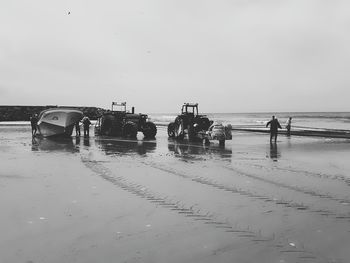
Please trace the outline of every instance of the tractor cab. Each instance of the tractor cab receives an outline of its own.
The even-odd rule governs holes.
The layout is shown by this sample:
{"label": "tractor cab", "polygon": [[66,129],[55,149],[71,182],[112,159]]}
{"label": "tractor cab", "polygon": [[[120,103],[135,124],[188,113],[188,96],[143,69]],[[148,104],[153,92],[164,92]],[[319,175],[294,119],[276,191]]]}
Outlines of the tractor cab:
{"label": "tractor cab", "polygon": [[181,113],[184,114],[189,114],[195,116],[199,115],[198,114],[198,103],[184,103],[184,105],[182,107]]}
{"label": "tractor cab", "polygon": [[126,102],[119,103],[115,102],[112,102],[111,110],[112,112],[117,111],[122,112],[126,112]]}
{"label": "tractor cab", "polygon": [[120,103],[116,102],[112,102],[111,111],[111,112],[118,113],[122,113],[134,114],[134,107],[131,108],[131,113],[128,110],[127,112],[126,102],[122,102]]}

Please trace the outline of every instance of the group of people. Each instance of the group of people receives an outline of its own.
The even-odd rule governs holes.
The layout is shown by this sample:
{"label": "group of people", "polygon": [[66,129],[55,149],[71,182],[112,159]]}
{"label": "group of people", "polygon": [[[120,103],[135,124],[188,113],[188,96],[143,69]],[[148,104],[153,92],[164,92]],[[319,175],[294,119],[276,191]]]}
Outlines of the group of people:
{"label": "group of people", "polygon": [[90,119],[86,116],[84,116],[81,120],[76,122],[75,125],[76,136],[79,137],[81,136],[80,127],[80,121],[83,125],[84,133],[84,137],[89,137],[89,130],[91,123]]}
{"label": "group of people", "polygon": [[[274,138],[275,143],[277,141],[278,129],[282,129],[282,128],[277,118],[274,117],[276,116],[272,116],[272,118],[268,123],[267,121],[266,127],[270,126],[270,141],[271,143]],[[287,135],[290,136],[291,126],[292,117],[289,117],[286,124]]]}
{"label": "group of people", "polygon": [[[80,127],[80,121],[83,125],[84,133],[84,137],[89,137],[89,131],[91,123],[90,119],[86,116],[84,116],[81,120],[76,122],[75,125],[76,137],[81,136]],[[38,129],[38,123],[39,119],[38,114],[33,114],[30,118],[32,132],[32,136],[35,137]]]}

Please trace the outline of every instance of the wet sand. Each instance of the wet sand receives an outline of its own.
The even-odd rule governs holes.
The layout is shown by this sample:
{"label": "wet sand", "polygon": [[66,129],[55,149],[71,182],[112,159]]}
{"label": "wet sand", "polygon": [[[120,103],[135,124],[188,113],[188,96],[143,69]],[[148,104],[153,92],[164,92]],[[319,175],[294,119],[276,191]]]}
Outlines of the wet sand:
{"label": "wet sand", "polygon": [[235,133],[222,149],[216,141],[207,146],[185,141],[180,143],[167,138],[165,127],[158,127],[157,139],[144,141],[140,133],[138,140],[125,140],[109,138],[76,138],[61,140],[31,139],[29,126],[0,126],[0,158],[1,162],[0,179],[0,262],[23,262],[27,263],[68,262],[225,262],[350,262],[350,165],[348,161],[350,141],[313,138],[280,136],[277,143],[270,145],[268,135]]}

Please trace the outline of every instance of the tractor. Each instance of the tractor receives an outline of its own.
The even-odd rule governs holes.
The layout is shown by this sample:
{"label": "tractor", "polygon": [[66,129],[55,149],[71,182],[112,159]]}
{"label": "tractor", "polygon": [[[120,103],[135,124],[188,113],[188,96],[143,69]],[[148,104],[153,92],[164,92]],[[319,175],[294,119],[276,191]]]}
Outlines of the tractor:
{"label": "tractor", "polygon": [[157,132],[156,125],[152,122],[148,120],[148,115],[144,114],[135,114],[133,106],[131,113],[126,110],[126,102],[118,103],[113,101],[111,110],[105,111],[97,120],[95,126],[95,134],[97,135],[114,136],[130,138],[136,138],[138,131],[143,132],[145,138],[154,138]]}
{"label": "tractor", "polygon": [[198,115],[198,103],[184,103],[181,110],[181,114],[176,117],[174,122],[171,122],[168,126],[168,137],[183,140],[186,135],[190,141],[202,140],[207,143],[211,140],[219,140],[220,145],[224,145],[226,140],[232,139],[231,128],[230,126],[224,126],[221,124],[217,124],[209,120],[206,115]]}

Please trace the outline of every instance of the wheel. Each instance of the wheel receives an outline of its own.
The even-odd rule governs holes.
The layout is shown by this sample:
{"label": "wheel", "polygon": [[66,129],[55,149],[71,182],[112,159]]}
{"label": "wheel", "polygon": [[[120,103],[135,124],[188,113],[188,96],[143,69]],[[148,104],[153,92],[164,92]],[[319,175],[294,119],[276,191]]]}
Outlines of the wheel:
{"label": "wheel", "polygon": [[211,124],[210,123],[209,119],[204,117],[205,118],[201,118],[200,121],[200,125],[203,130],[208,130]]}
{"label": "wheel", "polygon": [[123,126],[124,125],[120,122],[114,122],[112,126],[112,128],[110,132],[111,136],[122,136]]}
{"label": "wheel", "polygon": [[193,141],[195,138],[195,133],[196,135],[193,124],[189,124],[188,127],[188,136],[189,140]]}
{"label": "wheel", "polygon": [[195,118],[194,122],[196,125],[196,130],[197,132],[203,130],[207,131],[208,130],[210,126],[210,122],[208,118],[204,117],[198,117],[196,118]]}
{"label": "wheel", "polygon": [[143,133],[146,138],[154,138],[157,132],[157,130],[156,125],[152,122],[146,122],[144,125],[143,129]]}
{"label": "wheel", "polygon": [[112,120],[108,118],[107,118],[102,121],[102,125],[100,131],[101,129],[101,134],[104,135],[110,136],[111,135],[112,127]]}
{"label": "wheel", "polygon": [[184,129],[183,120],[179,118],[178,117],[175,121],[175,125],[174,130],[175,138],[178,139],[182,140],[184,137]]}
{"label": "wheel", "polygon": [[128,122],[124,125],[123,130],[123,135],[124,137],[135,138],[137,134],[137,127],[135,123],[131,122]]}
{"label": "wheel", "polygon": [[168,135],[168,137],[172,138],[175,137],[175,132],[174,130],[175,126],[175,122],[174,124],[173,122],[169,124],[167,129]]}

